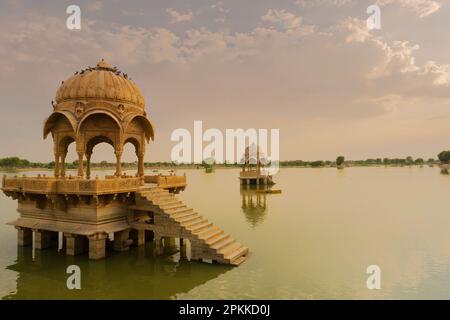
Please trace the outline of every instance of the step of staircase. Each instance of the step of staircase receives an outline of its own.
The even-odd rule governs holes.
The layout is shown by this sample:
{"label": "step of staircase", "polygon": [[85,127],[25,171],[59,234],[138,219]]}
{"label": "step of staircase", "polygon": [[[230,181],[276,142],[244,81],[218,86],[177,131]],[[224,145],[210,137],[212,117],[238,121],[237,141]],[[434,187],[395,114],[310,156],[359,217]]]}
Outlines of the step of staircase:
{"label": "step of staircase", "polygon": [[239,248],[228,255],[224,257],[231,262],[232,261],[236,260],[241,257],[245,256],[248,252],[248,248],[244,246],[242,246]]}
{"label": "step of staircase", "polygon": [[226,257],[242,246],[239,242],[234,242],[226,246],[219,250],[217,251],[222,254],[223,254],[224,257]]}
{"label": "step of staircase", "polygon": [[203,223],[194,227],[194,228],[188,230],[190,231],[194,234],[198,234],[200,232],[214,225],[206,220],[207,221]]}
{"label": "step of staircase", "polygon": [[200,243],[199,245],[206,248],[208,255],[213,254],[219,262],[237,266],[241,264],[245,261],[248,248],[244,246],[225,233],[219,227],[215,226],[204,217],[200,215],[195,211],[187,206],[175,196],[168,191],[158,187],[145,189],[138,193],[136,199],[136,205],[129,208],[137,208],[141,207],[148,210],[153,210],[153,206],[157,207],[175,223],[177,223],[187,233],[186,237],[189,239],[197,238]]}
{"label": "step of staircase", "polygon": [[180,218],[173,218],[184,227],[186,227],[192,223],[194,222],[198,222],[199,220],[203,220],[203,217],[202,217],[197,213],[193,211],[191,214],[183,216]]}
{"label": "step of staircase", "polygon": [[181,218],[195,214],[198,214],[191,208],[187,208],[181,208],[168,214],[170,217],[176,220]]}
{"label": "step of staircase", "polygon": [[243,263],[246,259],[245,256],[241,256],[231,261],[230,264],[235,265],[233,266],[238,266]]}
{"label": "step of staircase", "polygon": [[160,203],[151,201],[156,205],[158,205],[161,209],[166,210],[167,210],[174,207],[175,206],[184,204],[181,201],[177,200],[170,200],[172,201],[167,201]]}
{"label": "step of staircase", "polygon": [[199,215],[197,215],[196,219],[190,220],[189,222],[185,221],[182,223],[183,227],[190,230],[205,222],[208,222],[208,220],[203,217]]}
{"label": "step of staircase", "polygon": [[148,200],[153,201],[161,201],[167,199],[169,200],[175,198],[175,196],[168,194],[164,194],[162,195],[149,195],[145,196]]}
{"label": "step of staircase", "polygon": [[199,239],[201,239],[205,241],[219,234],[221,234],[225,232],[216,226],[213,226],[209,229],[201,232],[197,235]]}
{"label": "step of staircase", "polygon": [[236,242],[234,239],[229,236],[228,236],[223,239],[219,240],[221,241],[217,241],[209,246],[212,248],[218,251],[219,251],[223,248],[224,248],[228,246],[232,243]]}

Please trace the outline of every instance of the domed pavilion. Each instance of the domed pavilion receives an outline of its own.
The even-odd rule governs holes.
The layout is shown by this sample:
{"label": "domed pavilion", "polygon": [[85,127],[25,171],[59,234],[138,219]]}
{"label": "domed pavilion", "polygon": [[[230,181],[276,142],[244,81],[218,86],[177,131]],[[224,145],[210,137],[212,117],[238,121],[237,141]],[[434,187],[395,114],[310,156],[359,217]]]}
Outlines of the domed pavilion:
{"label": "domed pavilion", "polygon": [[[2,191],[8,196],[18,201],[19,218],[8,223],[18,230],[18,246],[32,246],[38,250],[56,247],[70,255],[78,255],[88,251],[90,259],[103,259],[106,255],[107,242],[113,242],[113,251],[125,251],[132,245],[143,246],[151,240],[157,254],[162,254],[178,240],[180,252],[186,251],[184,240],[189,240],[190,260],[209,260],[227,264],[240,265],[245,259],[249,249],[236,241],[196,212],[182,203],[174,194],[186,186],[186,176],[166,175],[144,176],[144,157],[147,143],[154,138],[154,128],[145,111],[145,101],[139,89],[127,75],[102,60],[95,66],[80,71],[61,83],[53,103],[53,112],[45,122],[43,133],[45,139],[50,133],[54,143],[55,168],[54,176],[20,177],[3,176]],[[101,143],[108,143],[113,147],[116,157],[116,170],[114,176],[91,179],[91,157],[96,146]],[[138,161],[137,177],[122,175],[121,159],[126,143],[131,143],[135,149]],[[75,142],[78,159],[78,176],[66,175],[66,160],[68,147]]]}
{"label": "domed pavilion", "polygon": [[[148,118],[145,109],[145,100],[136,84],[125,74],[102,59],[95,67],[90,67],[74,74],[73,76],[62,82],[56,93],[53,112],[44,124],[44,139],[51,133],[54,144],[55,168],[55,177],[66,177],[66,158],[69,145],[75,142],[78,159],[78,176],[89,178],[91,174],[90,161],[95,146],[100,143],[108,143],[113,147],[116,157],[116,176],[122,176],[121,159],[125,144],[130,143],[135,147],[138,163],[138,176],[144,176],[144,157],[147,143],[154,138],[154,127]],[[84,169],[84,159],[88,165]]]}

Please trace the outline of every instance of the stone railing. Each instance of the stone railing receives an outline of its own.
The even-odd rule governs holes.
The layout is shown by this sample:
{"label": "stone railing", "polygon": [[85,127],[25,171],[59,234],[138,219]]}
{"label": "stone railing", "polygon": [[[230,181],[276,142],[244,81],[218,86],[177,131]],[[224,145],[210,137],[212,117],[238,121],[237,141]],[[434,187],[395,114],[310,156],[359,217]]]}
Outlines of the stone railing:
{"label": "stone railing", "polygon": [[186,186],[186,176],[179,176],[173,175],[169,176],[163,175],[154,175],[150,176],[145,176],[144,179],[145,183],[152,183],[156,184],[161,187],[181,187]]}
{"label": "stone railing", "polygon": [[265,175],[261,172],[255,171],[241,171],[240,173],[240,177],[243,178],[254,178],[259,176],[263,176]]}
{"label": "stone railing", "polygon": [[26,193],[37,193],[48,194],[52,193],[63,194],[70,194],[89,195],[122,193],[135,191],[143,185],[143,179],[138,177],[107,179],[98,179],[92,180],[76,178],[70,178],[62,179],[46,177],[9,177],[3,176],[2,187],[3,191],[14,191]]}

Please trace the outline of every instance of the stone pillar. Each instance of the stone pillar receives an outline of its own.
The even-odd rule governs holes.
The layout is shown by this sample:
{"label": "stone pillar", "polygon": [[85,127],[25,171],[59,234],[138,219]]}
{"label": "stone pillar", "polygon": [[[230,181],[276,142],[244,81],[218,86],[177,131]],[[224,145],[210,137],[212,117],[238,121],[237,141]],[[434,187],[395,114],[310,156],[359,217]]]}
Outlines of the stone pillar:
{"label": "stone pillar", "polygon": [[154,236],[155,248],[156,254],[159,255],[163,254],[163,244],[162,237],[158,235],[155,234]]}
{"label": "stone pillar", "polygon": [[144,177],[144,154],[139,154],[138,157],[138,176],[142,177],[143,175]]}
{"label": "stone pillar", "polygon": [[60,175],[60,154],[56,152],[55,151],[54,157],[55,155],[55,163],[54,176],[58,178]]}
{"label": "stone pillar", "polygon": [[52,246],[56,243],[57,245],[58,237],[58,233],[56,232],[47,231],[43,230],[36,230],[38,229],[34,230],[35,234],[35,249],[39,249],[39,250],[48,248]]}
{"label": "stone pillar", "polygon": [[106,252],[105,248],[106,246],[106,242],[107,234],[103,233],[97,233],[90,236],[88,236],[89,242],[89,259],[94,260],[104,259]]}
{"label": "stone pillar", "polygon": [[114,243],[113,248],[114,246],[114,251],[124,251],[128,250],[130,245],[133,241],[129,239],[129,234],[130,230],[128,228],[127,230],[119,231],[114,233]]}
{"label": "stone pillar", "polygon": [[116,171],[115,175],[119,177],[122,175],[121,161],[122,151],[115,150],[116,160]]}
{"label": "stone pillar", "polygon": [[191,260],[198,261],[202,261],[203,255],[203,249],[201,244],[195,241],[191,241]]}
{"label": "stone pillar", "polygon": [[67,152],[64,152],[61,156],[61,162],[60,175],[61,177],[65,177],[66,175],[66,166],[65,159],[66,161]]}
{"label": "stone pillar", "polygon": [[180,249],[180,258],[182,259],[186,259],[187,257],[186,248],[186,244],[183,238],[181,238],[179,239]]}
{"label": "stone pillar", "polygon": [[87,161],[86,174],[87,179],[90,179],[91,173],[91,159],[92,153],[87,153],[86,156]]}
{"label": "stone pillar", "polygon": [[78,176],[82,178],[84,177],[84,167],[83,169],[84,163],[84,152],[78,152]]}
{"label": "stone pillar", "polygon": [[16,228],[18,232],[18,246],[25,247],[23,246],[28,246],[32,245],[32,230],[28,228],[16,227]]}
{"label": "stone pillar", "polygon": [[132,239],[134,247],[135,246],[141,246],[145,245],[145,230],[140,230],[132,229],[130,232],[130,238]]}
{"label": "stone pillar", "polygon": [[66,254],[69,255],[73,256],[78,255],[84,253],[86,245],[87,240],[85,236],[77,235],[76,234],[64,233],[64,236],[66,240]]}
{"label": "stone pillar", "polygon": [[172,249],[176,248],[176,242],[174,237],[164,237],[164,247],[168,249],[168,250],[172,250]]}

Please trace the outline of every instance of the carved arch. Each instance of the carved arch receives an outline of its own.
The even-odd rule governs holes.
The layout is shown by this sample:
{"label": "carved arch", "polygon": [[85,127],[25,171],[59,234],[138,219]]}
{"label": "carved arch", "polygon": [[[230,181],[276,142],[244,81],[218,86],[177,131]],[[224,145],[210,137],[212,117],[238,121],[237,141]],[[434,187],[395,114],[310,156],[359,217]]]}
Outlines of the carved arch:
{"label": "carved arch", "polygon": [[153,125],[148,118],[143,115],[137,114],[131,114],[127,116],[126,116],[124,120],[125,125],[124,126],[124,131],[126,134],[128,126],[135,120],[141,121],[141,123],[143,126],[145,132],[145,136],[148,144],[149,141],[150,143],[150,138],[153,142],[154,140],[154,127]]}
{"label": "carved arch", "polygon": [[120,122],[114,114],[108,111],[104,110],[94,110],[87,112],[82,118],[78,124],[76,131],[76,134],[79,135],[80,131],[81,128],[84,122],[85,121],[92,116],[96,114],[102,114],[107,116],[113,120],[117,125],[121,134],[124,132],[123,128]]}
{"label": "carved arch", "polygon": [[61,117],[65,118],[70,124],[72,128],[74,134],[77,130],[77,121],[75,117],[71,112],[67,111],[56,111],[51,114],[49,118],[47,118],[44,124],[43,136],[45,140],[46,139],[48,135]]}

